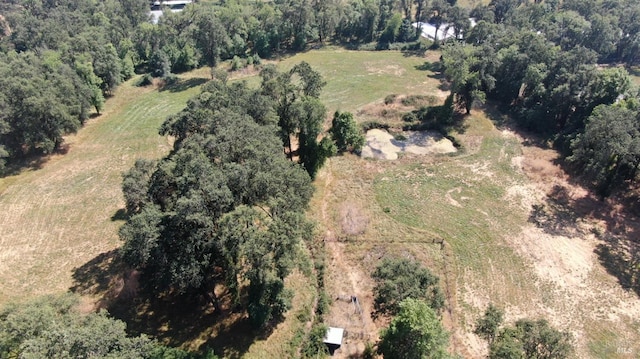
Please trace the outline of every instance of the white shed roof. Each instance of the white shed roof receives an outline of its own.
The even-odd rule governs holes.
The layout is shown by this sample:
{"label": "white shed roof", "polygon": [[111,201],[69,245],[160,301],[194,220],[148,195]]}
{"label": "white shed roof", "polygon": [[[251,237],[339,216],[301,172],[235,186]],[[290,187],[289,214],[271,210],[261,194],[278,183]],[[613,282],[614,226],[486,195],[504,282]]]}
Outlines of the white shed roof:
{"label": "white shed roof", "polygon": [[[430,39],[434,41],[436,34],[436,27],[430,23],[416,22],[411,25],[416,28],[421,25],[422,36]],[[442,24],[438,30],[437,36],[439,41],[445,39],[455,36],[452,26],[447,29],[447,24]]]}
{"label": "white shed roof", "polygon": [[[429,39],[434,40],[435,38],[436,29],[435,26],[429,23],[421,22],[417,22],[412,24],[413,27],[417,28],[421,25],[422,36]],[[447,23],[443,23],[438,30],[438,41],[454,37],[455,33],[453,27]],[[470,26],[472,29],[477,23],[475,18],[469,18]]]}
{"label": "white shed roof", "polygon": [[324,339],[324,343],[328,344],[332,344],[340,346],[342,343],[342,341],[344,333],[344,328],[328,327],[327,332]]}

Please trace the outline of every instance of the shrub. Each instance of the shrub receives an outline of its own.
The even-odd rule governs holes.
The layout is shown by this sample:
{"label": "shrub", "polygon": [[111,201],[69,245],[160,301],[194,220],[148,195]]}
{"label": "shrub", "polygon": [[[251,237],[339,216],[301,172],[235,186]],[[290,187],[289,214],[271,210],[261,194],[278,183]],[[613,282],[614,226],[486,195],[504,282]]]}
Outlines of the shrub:
{"label": "shrub", "polygon": [[378,351],[386,358],[413,358],[436,359],[444,359],[449,357],[445,350],[448,344],[448,334],[442,326],[435,311],[425,301],[408,298],[399,303],[398,315],[391,322],[388,328],[382,331]]}
{"label": "shrub", "polygon": [[391,95],[387,95],[384,100],[384,104],[387,105],[394,103],[398,95],[396,94],[389,94]]}
{"label": "shrub", "polygon": [[411,298],[424,300],[428,303],[430,307],[437,311],[444,307],[444,296],[438,284],[439,278],[431,273],[428,268],[422,267],[419,263],[403,258],[385,258],[375,270],[372,276],[375,282],[374,291],[374,303],[375,315],[385,314],[394,315],[398,312],[400,302],[407,298]]}
{"label": "shrub", "polygon": [[262,60],[258,54],[257,53],[253,55],[253,65],[261,65],[262,61]]}
{"label": "shrub", "polygon": [[144,75],[136,82],[136,86],[141,87],[143,87],[151,85],[153,82],[153,77],[151,76],[152,75],[148,73]]}
{"label": "shrub", "polygon": [[236,71],[240,69],[245,67],[245,63],[237,56],[234,56],[231,62],[231,69],[232,71]]}
{"label": "shrub", "polygon": [[307,337],[302,347],[301,351],[302,357],[307,358],[314,358],[321,357],[328,354],[328,350],[326,346],[323,341],[326,334],[328,328],[324,325],[318,324],[312,328]]}
{"label": "shrub", "polygon": [[362,128],[364,132],[366,132],[372,129],[381,129],[388,130],[390,126],[386,124],[375,121],[369,121],[362,123],[361,128]]}
{"label": "shrub", "polygon": [[343,152],[348,151],[352,152],[361,150],[365,142],[365,138],[355,121],[352,114],[348,112],[341,113],[336,110],[332,122],[332,127],[330,131],[337,147],[338,151]]}

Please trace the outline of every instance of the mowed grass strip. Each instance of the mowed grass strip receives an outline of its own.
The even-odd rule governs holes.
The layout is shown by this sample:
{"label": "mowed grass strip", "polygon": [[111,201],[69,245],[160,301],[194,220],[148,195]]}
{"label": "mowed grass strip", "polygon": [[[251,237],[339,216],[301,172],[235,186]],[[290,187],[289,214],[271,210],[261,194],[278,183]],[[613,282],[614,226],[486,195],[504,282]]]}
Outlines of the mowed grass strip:
{"label": "mowed grass strip", "polygon": [[177,92],[135,87],[133,80],[119,86],[114,97],[107,101],[103,114],[89,121],[76,135],[67,136],[65,140],[69,147],[68,153],[51,156],[40,169],[26,170],[17,175],[0,179],[0,207],[4,213],[0,220],[0,304],[13,300],[67,290],[72,284],[73,269],[86,263],[98,255],[120,246],[117,231],[122,222],[111,219],[123,205],[121,186],[121,174],[130,168],[137,158],[159,158],[170,149],[167,139],[158,135],[158,128],[167,116],[183,108],[188,98],[200,91],[198,86]]}
{"label": "mowed grass strip", "polygon": [[421,95],[431,94],[438,90],[439,81],[431,71],[419,69],[427,62],[437,61],[440,53],[428,51],[426,57],[407,55],[394,51],[352,51],[328,47],[324,49],[302,53],[285,59],[278,65],[281,70],[288,70],[298,63],[304,61],[308,62],[314,70],[319,72],[327,83],[322,92],[321,99],[331,116],[335,110],[355,112],[364,105],[377,101],[382,101],[388,94],[410,94]]}

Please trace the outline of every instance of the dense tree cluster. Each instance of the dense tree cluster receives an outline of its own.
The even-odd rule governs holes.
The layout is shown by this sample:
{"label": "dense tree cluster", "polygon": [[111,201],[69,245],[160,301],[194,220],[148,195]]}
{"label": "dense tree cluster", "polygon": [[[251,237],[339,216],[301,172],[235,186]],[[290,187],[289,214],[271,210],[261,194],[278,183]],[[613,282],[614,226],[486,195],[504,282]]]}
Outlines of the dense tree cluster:
{"label": "dense tree cluster", "polygon": [[14,0],[3,5],[2,32],[0,38],[0,168],[4,163],[3,159],[15,159],[30,154],[51,153],[61,145],[63,135],[77,130],[93,110],[100,112],[103,106],[105,96],[109,96],[121,81],[132,76],[134,72],[133,53],[130,45],[132,32],[147,19],[147,2],[143,0],[107,0],[98,2],[87,0],[36,1]]}
{"label": "dense tree cluster", "polygon": [[638,106],[625,101],[615,105],[602,105],[595,108],[589,118],[587,118],[584,131],[576,136],[571,142],[572,155],[567,158],[569,162],[573,164],[582,175],[593,184],[599,194],[605,196],[614,188],[629,179],[635,179],[640,165],[640,114]]}
{"label": "dense tree cluster", "polygon": [[[13,63],[9,68],[31,67],[24,82],[47,83],[46,89],[0,87],[0,106],[4,115],[0,120],[0,158],[16,158],[31,153],[49,153],[61,144],[63,134],[77,130],[93,108],[99,112],[107,95],[123,80],[131,76],[135,70],[163,77],[204,65],[214,65],[225,59],[251,62],[283,51],[303,49],[313,42],[363,43],[376,42],[383,45],[394,42],[413,41],[420,33],[420,28],[413,29],[411,23],[429,21],[440,31],[452,30],[458,38],[464,38],[468,45],[450,46],[444,57],[458,103],[470,111],[473,101],[494,98],[514,106],[519,119],[531,128],[572,136],[582,128],[592,109],[625,91],[624,74],[617,70],[601,71],[594,67],[595,61],[637,63],[640,52],[638,21],[640,5],[630,0],[598,1],[550,1],[494,0],[469,11],[452,0],[363,0],[337,1],[281,0],[271,2],[252,2],[245,0],[193,3],[178,13],[166,12],[155,25],[149,22],[147,0],[70,1],[13,0],[1,6],[5,18],[0,19],[0,56],[3,63]],[[53,110],[38,111],[49,106],[9,100],[23,90],[27,98],[41,97],[61,104]],[[331,150],[326,142],[308,145],[324,152]],[[469,16],[476,17],[478,24],[474,29],[470,28]],[[32,115],[21,110],[26,106],[34,109]],[[57,102],[60,93],[71,95]],[[316,162],[304,151],[308,163]]]}
{"label": "dense tree cluster", "polygon": [[300,140],[300,152],[307,145],[315,143],[325,116],[324,106],[316,99],[324,82],[306,63],[300,63],[291,72],[281,73],[268,66],[263,72],[263,86],[252,90],[244,82],[228,83],[223,78],[217,78],[203,86],[201,94],[190,100],[183,111],[168,118],[159,131],[176,139],[170,154],[158,162],[140,160],[125,176],[123,186],[128,212],[132,215],[119,233],[125,242],[123,249],[125,260],[131,265],[142,270],[149,287],[156,292],[197,293],[207,296],[218,306],[213,288],[218,284],[224,285],[237,303],[247,310],[249,317],[256,326],[261,326],[278,317],[288,309],[290,294],[284,287],[284,279],[295,265],[302,239],[307,239],[313,232],[303,213],[312,194],[310,166],[301,153],[302,166],[288,158],[284,152],[291,153],[290,136],[296,134]]}
{"label": "dense tree cluster", "polygon": [[105,312],[84,314],[77,311],[78,297],[69,294],[56,297],[43,297],[27,303],[8,305],[0,311],[0,358],[120,358],[143,359],[215,359],[214,354],[194,355],[179,349],[165,347],[143,335],[136,337],[127,336],[125,323],[108,317]]}
{"label": "dense tree cluster", "polygon": [[482,317],[478,318],[474,332],[489,342],[489,359],[529,358],[550,359],[554,358],[558,359],[569,358],[573,353],[570,334],[561,332],[554,328],[545,320],[519,319],[514,326],[503,326],[504,311],[490,304]]}
{"label": "dense tree cluster", "polygon": [[419,263],[403,258],[385,258],[376,268],[372,276],[375,282],[374,291],[374,308],[377,315],[394,315],[398,313],[402,301],[408,298],[424,300],[433,310],[438,311],[444,307],[444,296],[439,286],[439,278],[431,273],[428,268],[422,267]]}
{"label": "dense tree cluster", "polygon": [[[637,115],[637,110],[593,110],[600,106],[611,106],[622,100],[636,104],[638,94],[631,91],[629,76],[623,67],[601,63],[625,61],[628,66],[638,61],[636,21],[633,14],[640,14],[640,4],[630,1],[602,1],[576,2],[537,1],[533,3],[513,0],[497,0],[486,6],[479,6],[471,12],[478,20],[477,26],[465,33],[464,41],[452,41],[444,47],[442,55],[444,72],[449,81],[456,105],[470,113],[473,103],[490,99],[502,104],[509,110],[520,125],[554,140],[558,148],[582,169],[588,169],[589,175],[604,196],[610,189],[634,177],[636,166],[634,140],[627,140],[624,149],[605,151],[598,159],[587,156],[609,145],[603,142],[608,135],[610,144],[621,140],[621,136],[633,135],[635,127],[631,118]],[[585,133],[588,122],[592,129],[597,121],[615,121],[621,130],[595,137],[595,132]]]}

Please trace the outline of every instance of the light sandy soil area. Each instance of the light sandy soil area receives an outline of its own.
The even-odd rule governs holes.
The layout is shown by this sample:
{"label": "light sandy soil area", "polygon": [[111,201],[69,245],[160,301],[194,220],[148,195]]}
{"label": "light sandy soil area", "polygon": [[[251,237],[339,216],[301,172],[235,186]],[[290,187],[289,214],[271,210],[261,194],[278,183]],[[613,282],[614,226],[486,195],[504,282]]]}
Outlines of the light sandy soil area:
{"label": "light sandy soil area", "polygon": [[440,134],[432,131],[408,131],[402,132],[403,139],[396,139],[393,135],[386,131],[379,129],[373,129],[366,132],[366,143],[361,154],[363,158],[372,158],[390,160],[397,160],[399,153],[409,153],[419,155],[455,153],[457,150],[451,141]]}
{"label": "light sandy soil area", "polygon": [[[603,357],[640,358],[640,345],[637,341],[638,334],[626,329],[637,324],[640,317],[640,300],[634,292],[623,288],[615,277],[603,266],[597,253],[604,242],[602,236],[611,235],[606,229],[611,226],[609,214],[616,210],[606,201],[600,201],[582,187],[572,182],[560,167],[554,163],[558,157],[555,151],[532,146],[523,146],[523,155],[512,158],[512,165],[529,179],[529,183],[513,185],[507,188],[505,201],[516,201],[524,211],[530,211],[536,205],[543,213],[540,219],[531,218],[529,224],[522,227],[520,232],[504,239],[506,244],[511,247],[536,274],[531,284],[539,294],[533,296],[537,298],[521,305],[515,304],[505,308],[507,323],[524,317],[545,318],[557,328],[572,333],[576,358],[587,358],[594,356],[589,352],[591,324],[616,332],[616,336],[605,344]],[[468,332],[456,331],[461,336],[470,356],[479,358],[487,355],[487,345]],[[469,305],[481,312],[491,300],[477,289],[467,290],[462,301],[465,306]],[[626,218],[623,226],[632,227],[637,225],[637,220]],[[516,136],[505,130],[505,136]],[[559,200],[563,208],[557,208]]]}

